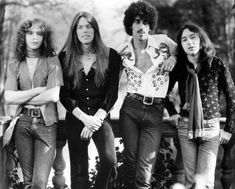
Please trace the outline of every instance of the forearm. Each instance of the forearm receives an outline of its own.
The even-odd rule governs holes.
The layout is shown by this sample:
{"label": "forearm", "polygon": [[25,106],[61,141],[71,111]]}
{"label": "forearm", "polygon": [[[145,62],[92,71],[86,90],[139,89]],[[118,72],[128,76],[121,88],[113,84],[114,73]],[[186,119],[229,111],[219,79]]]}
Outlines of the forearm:
{"label": "forearm", "polygon": [[23,104],[25,103],[34,97],[40,94],[40,91],[36,88],[31,89],[22,91],[16,91],[6,90],[4,94],[5,100],[7,104],[15,104],[13,105]]}
{"label": "forearm", "polygon": [[82,114],[85,114],[80,108],[76,107],[72,112],[72,113],[78,120],[80,118]]}
{"label": "forearm", "polygon": [[60,86],[56,86],[56,87],[49,89],[39,95],[38,95],[34,97],[28,101],[27,100],[26,104],[35,105],[42,105],[46,104],[50,102],[57,102],[59,99],[59,94]]}

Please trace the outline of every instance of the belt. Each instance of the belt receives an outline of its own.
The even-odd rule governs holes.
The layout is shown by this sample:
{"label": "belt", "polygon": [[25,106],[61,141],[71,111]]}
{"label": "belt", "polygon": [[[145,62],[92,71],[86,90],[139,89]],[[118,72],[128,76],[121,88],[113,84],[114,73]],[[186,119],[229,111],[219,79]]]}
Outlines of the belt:
{"label": "belt", "polygon": [[163,104],[165,100],[164,98],[150,97],[149,97],[135,93],[127,93],[127,97],[131,97],[137,100],[142,102],[143,104],[148,105],[159,104]]}
{"label": "belt", "polygon": [[[210,119],[207,120],[205,119],[204,118],[203,123],[212,123],[219,122],[219,119],[217,118],[214,118]],[[189,122],[189,118],[187,117],[180,117],[180,120],[178,121],[187,122],[185,123]]]}
{"label": "belt", "polygon": [[40,109],[38,108],[29,108],[31,109],[27,108],[23,108],[22,113],[26,115],[34,118],[38,118],[42,117],[42,114]]}

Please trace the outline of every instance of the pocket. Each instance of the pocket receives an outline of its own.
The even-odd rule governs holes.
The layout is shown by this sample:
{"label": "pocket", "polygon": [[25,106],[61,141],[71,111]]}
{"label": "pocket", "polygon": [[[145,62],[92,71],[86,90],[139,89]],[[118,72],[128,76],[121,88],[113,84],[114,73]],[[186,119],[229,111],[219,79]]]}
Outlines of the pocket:
{"label": "pocket", "polygon": [[220,128],[220,123],[218,119],[210,119],[212,120],[207,120],[204,124],[204,126],[205,128],[218,129]]}
{"label": "pocket", "polygon": [[131,104],[133,104],[136,100],[136,99],[132,97],[127,95],[124,100],[124,103]]}
{"label": "pocket", "polygon": [[162,104],[155,104],[153,105],[155,109],[159,110],[158,111],[163,113],[165,105],[164,107],[164,103],[160,103]]}

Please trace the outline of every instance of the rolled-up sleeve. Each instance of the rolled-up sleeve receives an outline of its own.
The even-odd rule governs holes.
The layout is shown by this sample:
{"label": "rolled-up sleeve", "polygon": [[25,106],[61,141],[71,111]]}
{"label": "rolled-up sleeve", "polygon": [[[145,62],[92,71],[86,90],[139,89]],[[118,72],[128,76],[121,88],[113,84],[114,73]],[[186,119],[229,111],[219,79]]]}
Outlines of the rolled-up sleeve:
{"label": "rolled-up sleeve", "polygon": [[58,86],[62,86],[64,84],[63,81],[62,71],[61,66],[59,60],[57,56],[53,56],[55,57],[50,57],[48,58],[49,68],[48,78],[47,85],[47,89],[48,89]]}
{"label": "rolled-up sleeve", "polygon": [[17,64],[14,62],[10,62],[12,63],[9,63],[7,70],[7,75],[5,85],[5,90],[12,90],[14,91],[18,90],[17,73]]}

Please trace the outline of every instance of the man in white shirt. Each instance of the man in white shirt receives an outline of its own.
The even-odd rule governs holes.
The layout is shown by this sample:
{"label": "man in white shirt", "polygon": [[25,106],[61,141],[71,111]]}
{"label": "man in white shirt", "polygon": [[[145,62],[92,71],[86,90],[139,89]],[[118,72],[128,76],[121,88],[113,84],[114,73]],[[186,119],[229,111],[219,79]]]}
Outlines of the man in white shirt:
{"label": "man in white shirt", "polygon": [[154,30],[158,16],[157,15],[157,10],[151,5],[145,1],[139,1],[131,4],[125,12],[124,23],[125,29],[128,35],[132,36],[130,42],[125,45],[120,52],[122,60],[122,64],[127,75],[127,94],[120,112],[120,126],[124,144],[125,160],[124,164],[125,168],[128,173],[125,177],[126,183],[128,189],[147,189],[151,188],[151,175],[157,158],[158,150],[160,145],[161,131],[160,127],[162,120],[166,94],[168,89],[169,79],[169,73],[173,68],[175,64],[175,56],[176,43],[165,35],[150,35],[150,32]]}

